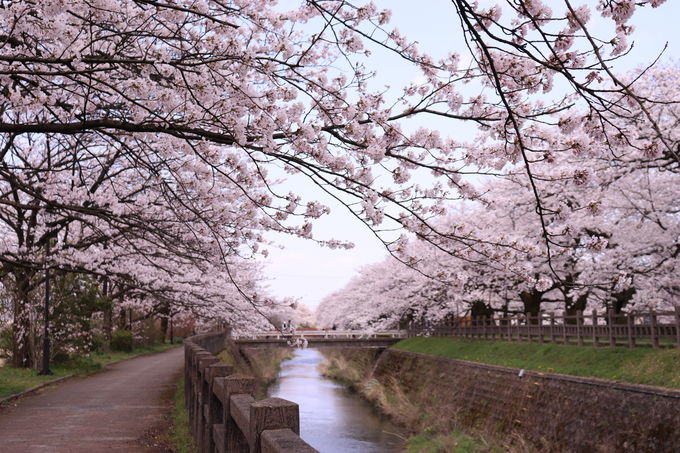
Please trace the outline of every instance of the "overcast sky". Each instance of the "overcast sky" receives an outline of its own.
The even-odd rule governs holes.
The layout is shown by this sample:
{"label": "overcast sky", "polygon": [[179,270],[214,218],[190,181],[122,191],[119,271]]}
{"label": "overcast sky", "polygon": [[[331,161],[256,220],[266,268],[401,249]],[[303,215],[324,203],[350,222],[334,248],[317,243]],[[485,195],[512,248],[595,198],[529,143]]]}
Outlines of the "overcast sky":
{"label": "overcast sky", "polygon": [[[298,299],[312,309],[327,295],[342,288],[357,271],[364,265],[381,261],[387,254],[382,244],[367,227],[356,219],[342,206],[317,194],[303,179],[289,181],[287,186],[311,199],[315,197],[331,207],[331,214],[319,220],[314,227],[315,235],[321,239],[335,238],[355,242],[355,248],[348,250],[327,250],[312,242],[287,236],[271,234],[267,236],[284,248],[267,247],[270,253],[268,260],[264,261],[264,273],[269,291],[273,296],[281,298],[288,297]],[[435,57],[443,56],[450,52],[458,52],[464,54],[465,50],[451,3],[446,0],[413,1],[409,0],[390,0],[377,4],[389,6],[393,13],[392,25],[400,29],[409,39],[418,41],[421,48]],[[635,46],[633,52],[615,66],[620,71],[630,69],[651,62],[668,40],[669,46],[664,61],[673,60],[677,63],[680,56],[680,27],[676,24],[680,14],[680,2],[671,0],[658,9],[644,8],[636,18]],[[411,68],[394,66],[395,60],[388,60],[379,55],[371,58],[378,72],[378,82],[382,85],[388,84],[397,88],[413,80],[418,75]],[[597,4],[592,0],[580,3]],[[432,123],[424,125],[434,127]],[[445,137],[447,131],[441,131]]]}

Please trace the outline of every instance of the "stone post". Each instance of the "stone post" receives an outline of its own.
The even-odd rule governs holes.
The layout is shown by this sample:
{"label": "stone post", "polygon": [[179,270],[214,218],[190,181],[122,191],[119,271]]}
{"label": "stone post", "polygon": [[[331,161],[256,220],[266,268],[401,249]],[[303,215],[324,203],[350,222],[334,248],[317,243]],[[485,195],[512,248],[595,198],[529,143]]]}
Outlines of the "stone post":
{"label": "stone post", "polygon": [[250,453],[261,453],[261,435],[263,431],[275,429],[291,429],[294,433],[299,435],[299,408],[297,404],[280,398],[269,398],[254,403],[250,407],[250,425],[249,442],[251,446]]}

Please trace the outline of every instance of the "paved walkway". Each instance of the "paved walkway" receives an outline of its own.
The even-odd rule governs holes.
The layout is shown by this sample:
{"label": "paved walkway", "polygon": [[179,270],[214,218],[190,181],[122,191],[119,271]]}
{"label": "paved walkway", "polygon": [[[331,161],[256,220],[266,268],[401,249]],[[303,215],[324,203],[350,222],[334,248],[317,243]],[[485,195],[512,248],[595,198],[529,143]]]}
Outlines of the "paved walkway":
{"label": "paved walkway", "polygon": [[14,401],[10,407],[0,409],[0,453],[87,453],[110,452],[117,453],[158,452],[159,448],[153,446],[153,438],[149,433],[167,424],[167,416],[171,413],[172,399],[177,381],[183,366],[183,348],[177,348],[162,353],[135,358],[112,365],[107,369],[92,376],[70,380],[53,388],[48,388],[40,393]]}

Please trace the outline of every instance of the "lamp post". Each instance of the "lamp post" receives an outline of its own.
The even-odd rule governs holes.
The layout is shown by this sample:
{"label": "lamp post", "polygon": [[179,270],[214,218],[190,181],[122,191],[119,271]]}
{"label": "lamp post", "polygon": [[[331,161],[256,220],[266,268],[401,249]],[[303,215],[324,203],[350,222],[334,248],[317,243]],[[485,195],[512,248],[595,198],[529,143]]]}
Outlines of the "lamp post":
{"label": "lamp post", "polygon": [[50,283],[50,276],[49,271],[48,256],[50,252],[49,241],[50,241],[49,236],[45,246],[45,285],[44,308],[44,331],[43,335],[42,368],[38,375],[53,375],[53,373],[50,369],[49,365],[50,355],[49,322]]}
{"label": "lamp post", "polygon": [[170,344],[174,344],[174,336],[173,321],[173,317],[171,316],[169,320],[170,328],[170,334],[169,332],[170,340]]}

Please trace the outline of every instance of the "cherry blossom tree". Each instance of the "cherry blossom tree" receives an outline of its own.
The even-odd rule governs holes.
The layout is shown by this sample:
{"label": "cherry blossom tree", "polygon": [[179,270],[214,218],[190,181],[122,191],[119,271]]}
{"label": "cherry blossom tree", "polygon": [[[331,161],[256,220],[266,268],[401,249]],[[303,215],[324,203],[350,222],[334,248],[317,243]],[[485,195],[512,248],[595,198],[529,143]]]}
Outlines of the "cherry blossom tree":
{"label": "cherry blossom tree", "polygon": [[[390,242],[393,227],[404,228],[443,253],[502,269],[512,257],[513,239],[479,232],[458,222],[440,222],[448,200],[480,198],[480,192],[465,178],[465,174],[499,172],[506,166],[519,166],[527,177],[520,187],[529,189],[549,272],[558,275],[553,261],[561,256],[550,224],[553,211],[535,175],[536,165],[550,165],[550,152],[579,159],[586,147],[596,158],[624,146],[663,157],[671,166],[678,163],[677,142],[654,112],[668,100],[654,98],[611,71],[612,62],[626,51],[635,9],[660,6],[664,1],[601,1],[595,10],[562,1],[556,14],[540,0],[509,2],[503,7],[487,8],[462,0],[452,2],[475,64],[465,68],[456,53],[437,62],[389,25],[389,14],[369,2],[305,1],[292,11],[263,1],[151,0],[20,0],[0,3],[0,200],[2,273],[15,294],[14,326],[18,336],[15,364],[31,364],[23,344],[30,325],[28,311],[46,268],[90,274],[109,282],[120,307],[137,306],[147,313],[192,310],[204,317],[222,316],[239,326],[253,325],[252,316],[270,309],[265,297],[257,296],[257,276],[245,261],[259,252],[263,231],[280,231],[312,239],[312,221],[329,211],[322,203],[279,191],[278,181],[288,173],[304,175],[309,183],[339,200],[397,254],[404,241]],[[419,69],[423,81],[405,86],[394,98],[372,86],[367,60],[377,48]],[[469,143],[423,128],[411,132],[405,121],[431,115],[480,128],[479,136]],[[586,25],[594,13],[613,24],[614,36],[596,36]],[[567,95],[549,95],[558,80],[570,87]],[[483,94],[466,94],[466,84],[478,86]],[[349,245],[334,238],[322,242],[332,247]],[[637,126],[628,130],[619,119]],[[432,174],[426,184],[417,177]],[[631,131],[647,130],[645,138]]]}

